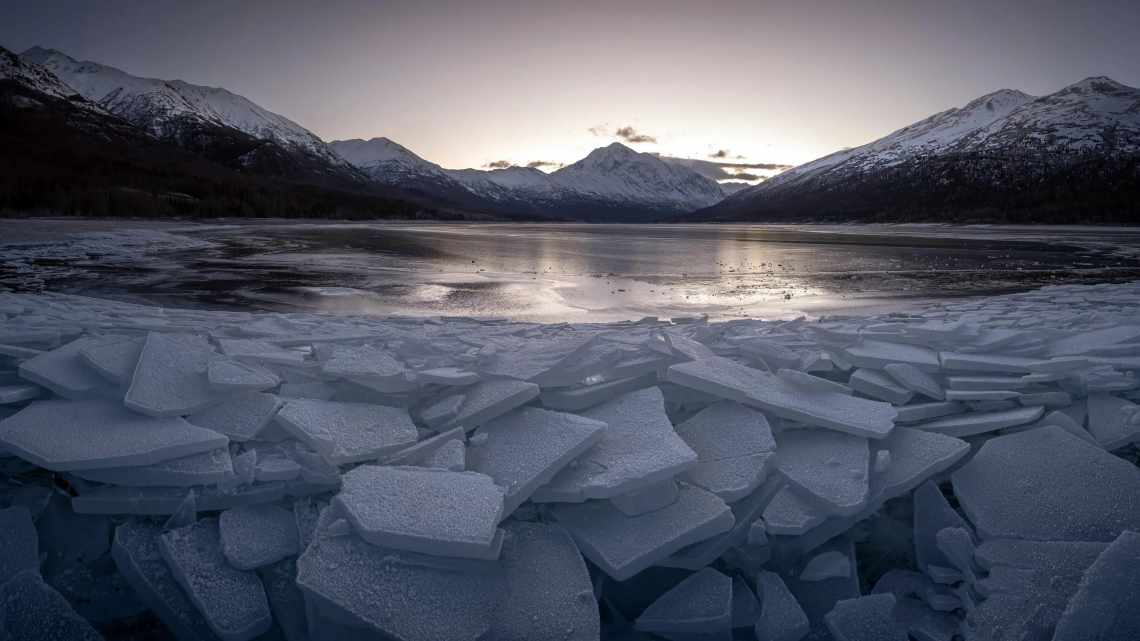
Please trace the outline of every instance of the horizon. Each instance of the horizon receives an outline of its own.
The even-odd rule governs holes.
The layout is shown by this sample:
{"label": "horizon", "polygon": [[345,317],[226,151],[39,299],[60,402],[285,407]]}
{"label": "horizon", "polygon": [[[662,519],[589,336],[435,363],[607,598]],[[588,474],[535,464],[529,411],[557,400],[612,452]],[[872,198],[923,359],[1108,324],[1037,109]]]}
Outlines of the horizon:
{"label": "horizon", "polygon": [[[1140,14],[1119,1],[1033,13],[1034,2],[1018,3],[1025,23],[1001,32],[1010,15],[989,16],[991,24],[978,24],[969,16],[971,7],[836,8],[852,20],[825,19],[831,38],[765,68],[769,80],[742,81],[734,67],[700,65],[714,40],[724,55],[748,62],[768,48],[753,42],[772,31],[803,32],[821,10],[746,6],[721,1],[703,9],[670,6],[651,16],[639,2],[624,2],[607,13],[581,6],[553,8],[539,2],[520,8],[499,2],[468,6],[340,3],[317,10],[289,2],[268,13],[252,2],[226,12],[215,2],[186,6],[66,3],[16,5],[0,30],[0,42],[18,54],[33,46],[56,49],[77,60],[89,60],[137,75],[224,88],[300,124],[326,141],[384,137],[445,168],[489,168],[530,165],[548,171],[579,160],[593,150],[618,141],[639,152],[706,161],[756,175],[748,165],[798,165],[846,148],[863,145],[909,124],[1004,88],[1042,96],[1089,77],[1107,76],[1132,87],[1140,83],[1140,43],[1124,36],[1140,27]],[[662,49],[661,34],[691,35],[687,58],[676,47]],[[612,41],[615,26],[636,24],[635,16],[651,27]],[[840,56],[860,35],[866,39],[857,56]],[[909,55],[884,62],[882,54],[898,51],[902,40]],[[437,36],[439,48],[424,52],[424,34]],[[1061,52],[1048,37],[1080,45]],[[464,44],[480,44],[475,55],[458,56]],[[936,71],[953,63],[959,72],[948,77]],[[481,99],[494,89],[500,92],[494,106]],[[573,49],[591,49],[592,55],[562,56]],[[971,67],[966,59],[980,56],[988,63]],[[759,33],[742,33],[747,22],[760,27]],[[802,46],[791,36],[770,41]],[[876,68],[861,77],[847,69]]]}

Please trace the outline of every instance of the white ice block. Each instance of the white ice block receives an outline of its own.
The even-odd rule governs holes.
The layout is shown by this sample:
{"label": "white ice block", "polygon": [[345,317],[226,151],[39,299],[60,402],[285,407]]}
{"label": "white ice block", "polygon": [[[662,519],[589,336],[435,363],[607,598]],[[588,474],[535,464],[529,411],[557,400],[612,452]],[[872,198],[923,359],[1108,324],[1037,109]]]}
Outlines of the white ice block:
{"label": "white ice block", "polygon": [[190,423],[225,434],[232,440],[238,442],[250,441],[258,437],[268,426],[284,403],[281,399],[272,394],[256,392],[247,392],[232,396],[218,404],[192,414],[186,417]]}
{"label": "white ice block", "polygon": [[945,400],[945,394],[941,384],[934,377],[911,364],[905,363],[889,363],[882,369],[902,386],[914,392],[935,400]]}
{"label": "white ice block", "polygon": [[826,625],[835,641],[908,641],[907,628],[895,619],[894,610],[896,603],[895,595],[890,594],[874,594],[853,599],[839,600],[833,610],[825,616]]}
{"label": "white ice block", "polygon": [[257,569],[298,553],[299,549],[299,538],[293,513],[275,505],[251,505],[236,507],[222,512],[218,521],[222,552],[230,565],[241,570]]}
{"label": "white ice block", "polygon": [[911,426],[924,431],[934,432],[959,438],[976,435],[1034,422],[1043,415],[1044,409],[1041,405],[989,412],[977,412],[951,416]]}
{"label": "white ice block", "polygon": [[499,485],[506,489],[502,514],[509,515],[538,489],[550,481],[569,463],[597,444],[606,435],[607,423],[575,415],[529,407],[523,407],[484,423],[477,433],[487,435],[478,445],[472,444],[467,451],[467,468],[488,475]]}
{"label": "white ice block", "polygon": [[776,446],[768,421],[760,412],[735,402],[723,401],[709,406],[677,427],[676,432],[698,455],[698,464],[683,474],[684,479],[713,493],[730,503],[745,497],[763,482],[768,473]]}
{"label": "white ice block", "polygon": [[538,396],[540,392],[538,385],[532,383],[510,379],[494,379],[480,382],[464,390],[464,399],[454,417],[442,424],[441,428],[453,427],[461,425],[469,432],[480,425],[517,407],[524,405]]}
{"label": "white ice block", "polygon": [[838,515],[849,515],[857,513],[865,506],[869,498],[870,456],[867,439],[835,431],[814,429],[784,431],[780,436],[776,467],[792,485],[819,501],[826,510]]}
{"label": "white ice block", "polygon": [[347,403],[309,399],[293,399],[286,402],[275,418],[288,432],[337,465],[375,459],[398,450],[416,441],[418,434],[406,409],[371,404]]}
{"label": "white ice block", "polygon": [[0,445],[21,457],[41,467],[55,471],[89,470],[153,464],[225,447],[229,440],[220,433],[192,425],[179,417],[154,418],[137,414],[111,401],[94,400],[82,401],[51,400],[35,402],[17,414],[0,422]]}
{"label": "white ice block", "polygon": [[109,381],[118,385],[125,385],[130,382],[141,353],[144,341],[143,337],[127,336],[113,336],[87,342],[78,352],[85,363]]}
{"label": "white ice block", "polygon": [[687,639],[697,635],[705,635],[715,638],[718,634],[727,636],[732,628],[733,583],[731,578],[711,568],[704,568],[683,580],[648,606],[635,622],[634,629],[672,639]]}
{"label": "white ice block", "polygon": [[207,369],[208,382],[213,389],[224,392],[238,392],[242,391],[253,392],[267,390],[275,387],[281,383],[281,379],[275,374],[265,369],[256,366],[222,358],[215,358],[209,362]]}
{"label": "white ice block", "polygon": [[775,641],[800,641],[810,632],[810,624],[800,604],[787,588],[780,576],[772,572],[762,571],[757,577],[757,595],[761,604],[761,612],[755,627],[756,640]]}
{"label": "white ice block", "polygon": [[879,340],[865,339],[859,344],[846,349],[846,356],[855,367],[882,369],[887,365],[893,363],[906,363],[926,373],[937,373],[940,369],[939,354],[933,350],[917,345],[901,343],[893,343]]}
{"label": "white ice block", "polygon": [[216,484],[234,475],[234,471],[229,449],[224,447],[210,451],[148,465],[74,471],[75,475],[86,480],[122,486],[143,487],[185,487]]}
{"label": "white ice block", "polygon": [[207,373],[209,361],[216,356],[212,348],[202,337],[168,335],[151,332],[146,339],[124,400],[126,406],[138,412],[157,417],[182,416],[199,411],[225,399],[226,393],[217,391],[210,386]]}
{"label": "white ice block", "polygon": [[75,400],[94,398],[105,394],[108,384],[96,371],[80,358],[80,353],[86,347],[99,344],[98,338],[83,337],[50,351],[39,354],[21,362],[18,368],[19,375],[24,379],[46,388],[62,397]]}
{"label": "white ice block", "polygon": [[849,383],[852,389],[867,396],[896,405],[905,405],[914,397],[914,391],[900,384],[892,377],[881,371],[864,368],[859,368],[850,376]]}
{"label": "white ice block", "polygon": [[1057,623],[1054,641],[1076,641],[1093,638],[1109,641],[1128,641],[1140,638],[1140,571],[1140,532],[1126,531],[1108,546],[1086,571],[1077,590]]}
{"label": "white ice block", "polygon": [[503,512],[504,490],[495,484],[491,477],[474,472],[452,472],[425,468],[403,467],[360,466],[344,474],[341,492],[334,498],[334,503],[346,516],[363,539],[378,546],[432,555],[484,559],[497,557],[496,541],[497,527]]}
{"label": "white ice block", "polygon": [[663,396],[658,388],[649,388],[624,395],[583,412],[583,416],[606,424],[600,440],[578,457],[577,463],[565,468],[533,494],[535,502],[577,502],[593,498],[609,498],[647,487],[672,478],[697,464],[697,456],[674,431],[664,409]]}
{"label": "white ice block", "polygon": [[103,641],[103,637],[87,621],[77,614],[68,601],[56,589],[44,582],[38,571],[25,569],[0,586],[0,621],[5,637],[14,641]]}

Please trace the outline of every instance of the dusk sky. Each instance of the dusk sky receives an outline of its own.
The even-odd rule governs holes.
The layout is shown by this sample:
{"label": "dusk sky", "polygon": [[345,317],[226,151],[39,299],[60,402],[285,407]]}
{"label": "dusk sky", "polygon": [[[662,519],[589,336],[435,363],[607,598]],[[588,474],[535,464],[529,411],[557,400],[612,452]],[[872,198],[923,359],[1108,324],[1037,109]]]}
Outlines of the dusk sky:
{"label": "dusk sky", "polygon": [[304,125],[327,140],[387,136],[445,167],[484,166],[491,162],[574,161],[593,148],[625,137],[635,149],[698,158],[714,156],[756,163],[800,163],[844,147],[862,144],[921,118],[1003,87],[1044,95],[1090,75],[1108,75],[1130,86],[1140,85],[1140,4],[1135,0],[1088,2],[1033,1],[767,2],[742,0],[563,2],[175,1],[0,0],[0,45],[18,52],[34,45],[56,48],[78,59],[91,59],[136,74],[225,87]]}

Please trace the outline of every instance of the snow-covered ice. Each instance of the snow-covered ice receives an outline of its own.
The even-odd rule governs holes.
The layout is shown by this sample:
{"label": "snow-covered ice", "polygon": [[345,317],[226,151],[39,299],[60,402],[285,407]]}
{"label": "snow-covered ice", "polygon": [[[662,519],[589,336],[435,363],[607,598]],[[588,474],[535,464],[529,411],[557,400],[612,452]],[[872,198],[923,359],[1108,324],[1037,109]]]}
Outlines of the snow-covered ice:
{"label": "snow-covered ice", "polygon": [[342,464],[376,459],[414,442],[417,437],[416,428],[406,410],[389,406],[359,403],[349,403],[311,399],[293,399],[285,403],[276,416],[276,420],[291,434],[318,452],[333,464]]}

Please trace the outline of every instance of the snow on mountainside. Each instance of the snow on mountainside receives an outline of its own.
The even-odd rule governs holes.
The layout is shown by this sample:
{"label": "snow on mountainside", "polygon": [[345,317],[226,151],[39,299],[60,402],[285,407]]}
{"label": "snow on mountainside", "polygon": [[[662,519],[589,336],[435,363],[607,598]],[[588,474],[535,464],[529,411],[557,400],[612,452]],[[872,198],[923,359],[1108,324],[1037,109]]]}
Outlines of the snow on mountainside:
{"label": "snow on mountainside", "polygon": [[333,150],[375,180],[387,185],[453,193],[459,189],[493,207],[571,216],[592,206],[613,210],[630,209],[676,213],[698,209],[718,202],[725,195],[716,182],[685,167],[667,163],[652,154],[639,153],[618,143],[595,150],[582,160],[550,174],[532,168],[518,167],[490,170],[466,169],[449,170],[425,160],[399,144],[385,138],[357,139],[329,143]]}
{"label": "snow on mountainside", "polygon": [[1093,77],[1041,98],[1006,89],[981,97],[963,107],[942,112],[865,145],[835,153],[794,168],[756,186],[731,195],[715,206],[694,213],[691,220],[952,220],[1022,222],[1131,222],[1140,210],[1140,91],[1104,77]]}
{"label": "snow on mountainside", "polygon": [[75,90],[62,81],[54,74],[43,66],[22,58],[4,48],[0,48],[0,79],[10,79],[30,89],[35,90],[56,98],[69,99],[79,95]]}
{"label": "snow on mountainside", "polygon": [[137,77],[116,68],[89,61],[78,61],[56,50],[34,47],[22,53],[22,57],[47,68],[78,93],[109,111],[159,136],[175,135],[172,129],[181,127],[187,121],[232,128],[259,139],[268,140],[315,155],[335,164],[342,163],[316,135],[285,117],[266,110],[246,98],[225,89],[195,85],[178,80],[166,80]]}

